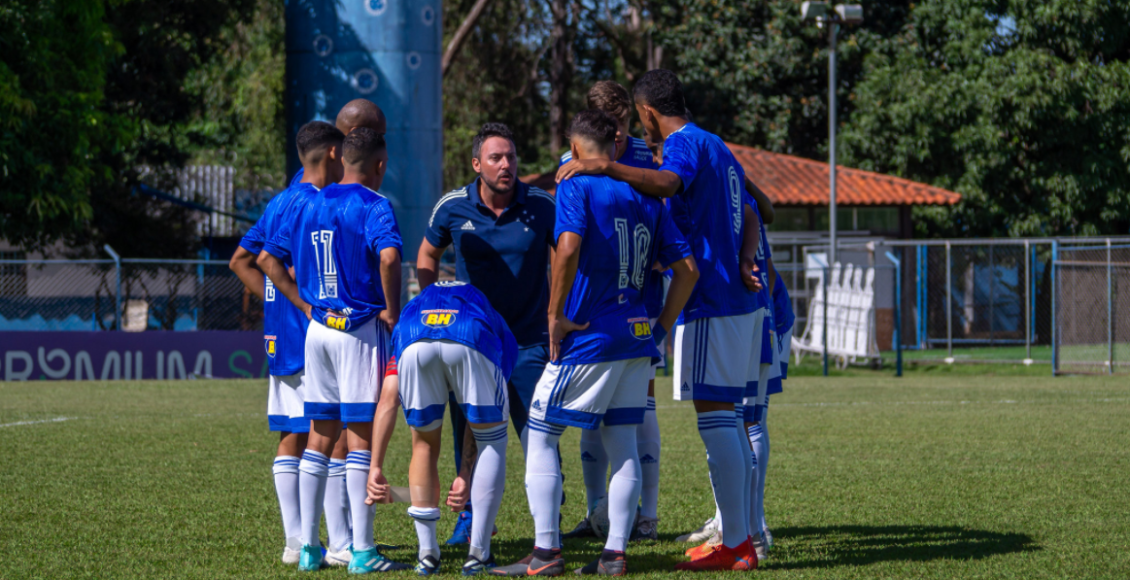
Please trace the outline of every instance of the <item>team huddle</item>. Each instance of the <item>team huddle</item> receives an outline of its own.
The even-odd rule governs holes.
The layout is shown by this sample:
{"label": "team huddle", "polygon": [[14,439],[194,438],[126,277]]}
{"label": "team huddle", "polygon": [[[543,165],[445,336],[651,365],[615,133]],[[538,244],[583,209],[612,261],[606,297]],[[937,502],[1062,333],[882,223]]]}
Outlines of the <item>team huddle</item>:
{"label": "team huddle", "polygon": [[[401,307],[402,240],[392,205],[379,191],[388,163],[384,115],[364,99],[347,103],[333,124],[315,121],[301,127],[296,140],[302,169],[243,239],[230,267],[264,303],[264,341],[269,360],[269,428],[281,434],[273,471],[286,541],[282,561],[305,571],[340,565],[357,574],[412,569],[385,556],[374,541],[374,504],[403,501],[382,470],[399,413],[412,430],[407,500],[420,544],[415,572],[430,576],[442,568],[436,526],[441,516],[438,467],[443,419],[450,414],[457,474],[445,503],[461,513],[449,545],[468,543],[463,575],[554,576],[566,573],[562,538],[592,535],[606,539],[603,553],[576,574],[625,575],[629,541],[657,538],[660,442],[654,392],[654,376],[672,342],[675,400],[694,401],[716,503],[716,515],[680,541],[696,542],[676,570],[754,570],[773,542],[762,509],[770,440],[765,428],[769,395],[780,390],[786,372],[793,316],[787,291],[773,267],[764,226],[774,211],[720,138],[693,125],[676,75],[653,69],[628,90],[610,80],[596,83],[569,128],[570,151],[562,157],[555,196],[519,181],[514,137],[506,126],[488,122],[472,141],[473,183],[442,196],[432,213],[415,262],[421,293]],[[522,444],[528,505],[534,523],[532,552],[514,564],[495,563],[490,544],[504,493],[510,423]],[[559,515],[564,496],[559,439],[569,426],[580,428],[587,518],[563,535]],[[455,281],[439,281],[439,260],[449,246],[455,251]],[[633,109],[645,130],[646,141],[627,136]],[[323,514],[329,535],[324,544],[319,534]]]}

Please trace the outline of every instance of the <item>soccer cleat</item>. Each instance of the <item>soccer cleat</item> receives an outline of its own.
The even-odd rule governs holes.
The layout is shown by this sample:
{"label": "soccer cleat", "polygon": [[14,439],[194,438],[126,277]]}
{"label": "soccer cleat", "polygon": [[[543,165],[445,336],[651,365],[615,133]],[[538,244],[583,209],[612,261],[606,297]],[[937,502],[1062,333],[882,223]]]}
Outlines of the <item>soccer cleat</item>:
{"label": "soccer cleat", "polygon": [[559,576],[563,574],[565,570],[565,562],[560,550],[553,550],[549,558],[543,559],[539,558],[536,552],[528,567],[527,576]]}
{"label": "soccer cleat", "polygon": [[760,534],[751,538],[751,544],[756,554],[759,561],[765,560],[768,556],[768,545],[763,536]]}
{"label": "soccer cleat", "polygon": [[720,531],[703,543],[697,546],[687,549],[684,553],[685,555],[693,560],[701,557],[711,552],[714,547],[721,544],[722,540],[722,536]]}
{"label": "soccer cleat", "polygon": [[696,530],[678,537],[675,541],[682,542],[700,543],[706,541],[716,533],[721,530],[721,521],[711,517],[705,522],[703,526]]}
{"label": "soccer cleat", "polygon": [[447,545],[453,545],[468,544],[472,528],[473,516],[471,510],[464,510],[459,513],[456,524],[451,537],[444,543]]}
{"label": "soccer cleat", "polygon": [[328,550],[324,558],[326,565],[333,567],[339,567],[348,566],[352,559],[352,545],[348,545],[338,551]]}
{"label": "soccer cleat", "polygon": [[428,576],[440,573],[440,561],[436,556],[428,555],[422,558],[418,558],[418,562],[415,567],[415,571],[418,576]]}
{"label": "soccer cleat", "polygon": [[302,546],[299,556],[298,567],[299,570],[308,572],[317,571],[321,569],[323,562],[323,555],[321,546],[307,545]]}
{"label": "soccer cleat", "polygon": [[677,564],[675,568],[678,571],[725,571],[729,570],[742,571],[753,570],[757,568],[757,559],[748,540],[733,548],[726,548],[723,543],[712,547],[709,552],[697,559]]}
{"label": "soccer cleat", "polygon": [[657,540],[657,528],[658,518],[648,518],[643,516],[639,516],[633,529],[630,539],[631,541],[644,540]]}
{"label": "soccer cleat", "polygon": [[762,528],[762,535],[764,538],[767,548],[767,549],[771,549],[774,545],[773,538],[772,534],[768,528]]}
{"label": "soccer cleat", "polygon": [[474,556],[468,555],[467,559],[463,565],[462,572],[462,576],[473,576],[482,574],[491,571],[495,566],[493,555],[489,556],[486,561],[482,561]]}
{"label": "soccer cleat", "polygon": [[496,566],[490,569],[488,573],[497,576],[528,576],[529,565],[532,561],[534,557],[532,553],[517,562],[513,564],[505,566]]}
{"label": "soccer cleat", "polygon": [[571,539],[585,537],[596,537],[595,531],[591,524],[590,519],[587,517],[582,519],[572,531],[566,533],[561,536],[562,539]]}
{"label": "soccer cleat", "polygon": [[577,575],[595,575],[624,576],[627,572],[626,556],[621,553],[613,557],[608,559],[603,555],[585,566],[574,571]]}
{"label": "soccer cleat", "polygon": [[409,569],[408,565],[398,563],[391,560],[380,553],[376,547],[365,550],[353,551],[352,558],[347,571],[351,574],[365,574],[374,572],[399,571]]}
{"label": "soccer cleat", "polygon": [[301,551],[287,546],[284,550],[282,557],[282,563],[286,565],[295,565],[299,563]]}

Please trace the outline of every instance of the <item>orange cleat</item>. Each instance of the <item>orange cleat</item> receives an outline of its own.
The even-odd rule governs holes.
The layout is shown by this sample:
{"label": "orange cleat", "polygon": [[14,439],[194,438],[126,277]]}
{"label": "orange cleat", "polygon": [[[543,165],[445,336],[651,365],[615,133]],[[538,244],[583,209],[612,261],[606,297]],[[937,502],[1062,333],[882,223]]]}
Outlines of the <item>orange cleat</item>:
{"label": "orange cleat", "polygon": [[757,566],[757,557],[747,537],[748,540],[733,548],[727,548],[722,543],[710,547],[708,552],[696,559],[690,561],[677,564],[675,569],[679,571],[724,571],[728,570],[745,571],[755,570]]}
{"label": "orange cleat", "polygon": [[690,548],[685,551],[686,556],[693,560],[704,556],[712,552],[714,547],[721,544],[721,534],[713,536],[703,543],[697,546]]}

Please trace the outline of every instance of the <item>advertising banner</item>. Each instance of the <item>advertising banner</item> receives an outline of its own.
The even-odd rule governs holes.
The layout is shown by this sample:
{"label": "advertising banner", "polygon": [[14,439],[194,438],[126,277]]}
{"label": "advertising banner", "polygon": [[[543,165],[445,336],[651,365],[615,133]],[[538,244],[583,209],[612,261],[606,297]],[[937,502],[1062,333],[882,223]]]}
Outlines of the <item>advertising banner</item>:
{"label": "advertising banner", "polygon": [[0,378],[6,381],[23,380],[135,380],[139,379],[180,380],[199,378],[251,378],[267,376],[267,359],[262,332],[224,331],[169,332],[155,331],[133,333],[125,332],[84,332],[63,331],[59,332],[0,332]]}

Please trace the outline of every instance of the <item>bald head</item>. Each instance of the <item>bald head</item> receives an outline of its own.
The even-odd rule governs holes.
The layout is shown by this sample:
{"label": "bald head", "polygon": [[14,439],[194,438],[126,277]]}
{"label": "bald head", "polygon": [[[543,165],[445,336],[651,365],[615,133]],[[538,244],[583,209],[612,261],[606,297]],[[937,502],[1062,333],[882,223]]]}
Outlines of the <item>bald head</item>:
{"label": "bald head", "polygon": [[362,127],[370,129],[383,136],[387,131],[387,126],[385,116],[381,109],[374,103],[366,99],[355,99],[346,104],[339,113],[335,122],[336,127],[343,133],[348,134],[355,128]]}

